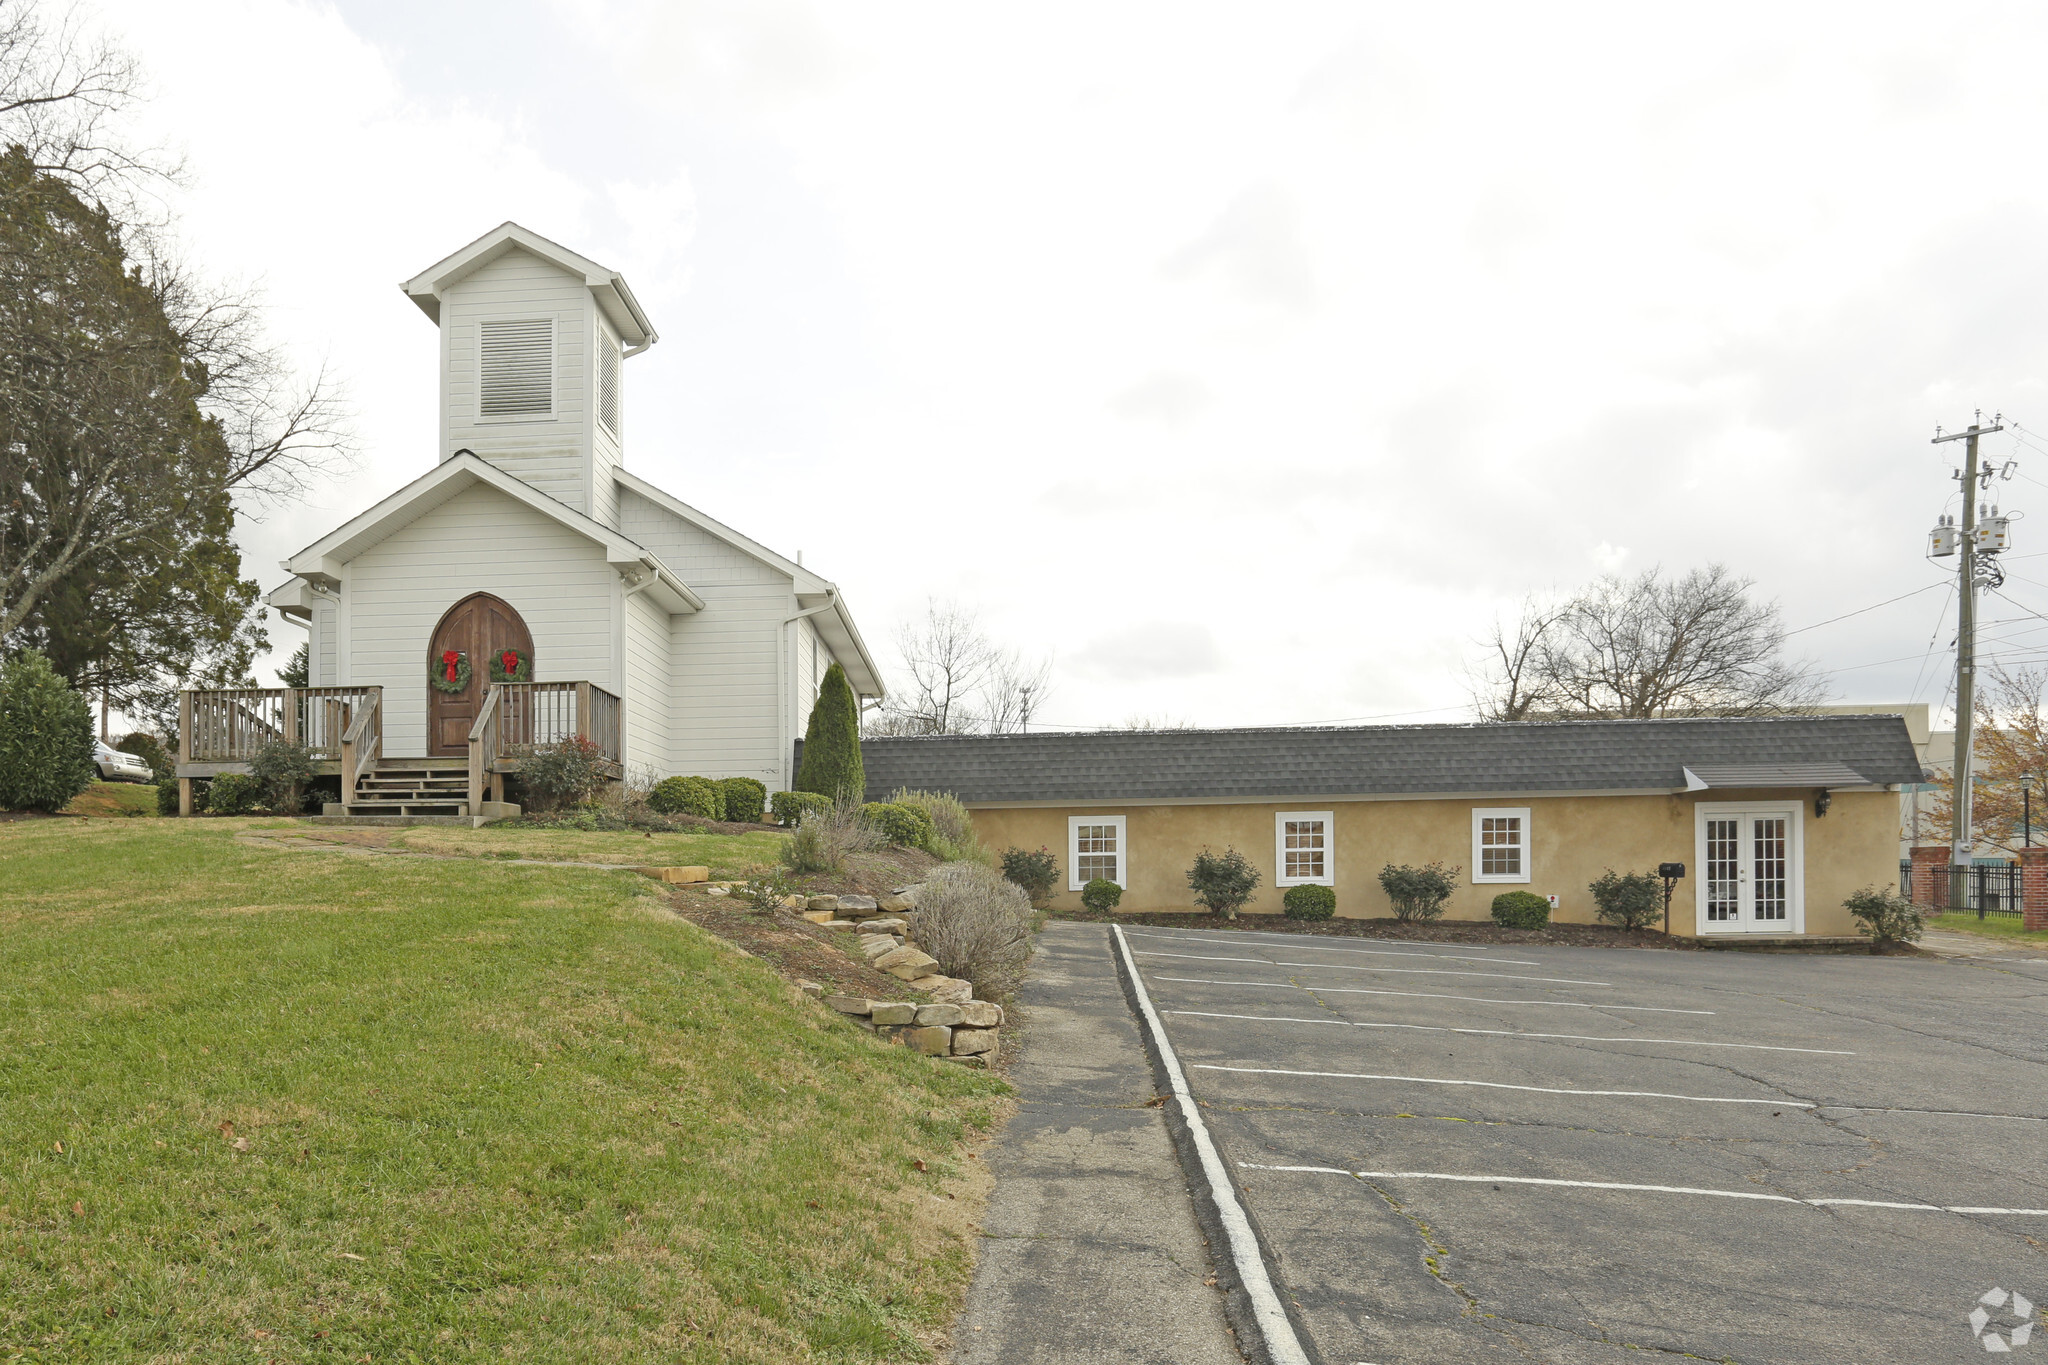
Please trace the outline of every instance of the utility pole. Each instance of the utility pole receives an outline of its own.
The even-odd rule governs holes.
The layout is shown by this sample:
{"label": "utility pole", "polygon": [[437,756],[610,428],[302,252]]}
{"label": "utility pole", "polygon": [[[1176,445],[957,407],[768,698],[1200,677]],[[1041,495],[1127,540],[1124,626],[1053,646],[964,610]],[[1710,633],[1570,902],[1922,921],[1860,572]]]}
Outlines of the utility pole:
{"label": "utility pole", "polygon": [[1936,444],[1959,440],[1966,441],[1965,463],[1958,475],[1963,505],[1959,542],[1959,628],[1957,641],[1955,741],[1952,808],[1953,816],[1951,866],[1967,866],[1973,861],[1972,774],[1977,573],[1977,538],[1979,481],[1979,436],[2004,429],[1998,416],[1989,426],[1982,423],[1980,409],[1966,431],[1942,434],[1937,427]]}

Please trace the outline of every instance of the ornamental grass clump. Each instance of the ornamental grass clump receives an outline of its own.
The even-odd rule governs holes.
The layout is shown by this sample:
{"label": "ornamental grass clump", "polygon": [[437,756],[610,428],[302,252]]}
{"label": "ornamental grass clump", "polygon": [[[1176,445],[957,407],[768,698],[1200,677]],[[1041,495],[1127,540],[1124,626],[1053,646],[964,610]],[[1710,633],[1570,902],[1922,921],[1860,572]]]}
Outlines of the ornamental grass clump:
{"label": "ornamental grass clump", "polygon": [[1335,915],[1337,900],[1333,887],[1316,884],[1305,884],[1288,888],[1283,895],[1283,912],[1287,918],[1307,922],[1327,921]]}
{"label": "ornamental grass clump", "polygon": [[1491,916],[1495,923],[1503,927],[1526,929],[1541,929],[1547,927],[1549,920],[1549,902],[1544,896],[1524,891],[1509,891],[1496,896],[1491,904]]}
{"label": "ornamental grass clump", "polygon": [[1446,903],[1455,890],[1460,867],[1447,867],[1440,862],[1431,862],[1420,867],[1388,864],[1379,873],[1378,880],[1388,896],[1398,920],[1429,922],[1441,917]]}
{"label": "ornamental grass clump", "polygon": [[1588,886],[1596,904],[1596,916],[1601,920],[1629,930],[1645,929],[1656,923],[1663,913],[1663,883],[1656,875],[1644,872],[1618,873],[1610,868]]}
{"label": "ornamental grass clump", "polygon": [[1204,847],[1186,873],[1196,903],[1229,920],[1236,920],[1239,910],[1253,898],[1253,893],[1260,882],[1260,875],[1247,858],[1232,847],[1227,847],[1223,853],[1216,854]]}
{"label": "ornamental grass clump", "polygon": [[843,870],[846,860],[855,854],[875,851],[882,845],[882,835],[862,819],[860,808],[850,802],[841,802],[805,812],[782,850],[782,862],[796,873],[834,873]]}
{"label": "ornamental grass clump", "polygon": [[975,861],[991,867],[996,867],[996,858],[979,840],[966,807],[951,793],[916,790],[901,788],[889,796],[888,801],[920,812],[931,823],[934,833],[927,850],[944,861]]}
{"label": "ornamental grass clump", "polygon": [[1001,870],[1004,877],[1021,888],[1034,906],[1048,899],[1057,884],[1059,869],[1055,856],[1042,845],[1035,853],[1015,847],[1004,850],[1000,859]]}
{"label": "ornamental grass clump", "polygon": [[1873,954],[1897,942],[1911,944],[1923,936],[1925,926],[1921,910],[1892,887],[1869,886],[1852,893],[1843,903],[1857,921],[1858,931],[1871,939]]}
{"label": "ornamental grass clump", "polygon": [[934,867],[925,877],[914,914],[913,932],[918,946],[937,960],[943,973],[971,982],[976,998],[1000,1002],[1010,999],[1023,977],[1025,966],[1032,953],[1032,908],[1023,890],[980,863],[950,862]]}

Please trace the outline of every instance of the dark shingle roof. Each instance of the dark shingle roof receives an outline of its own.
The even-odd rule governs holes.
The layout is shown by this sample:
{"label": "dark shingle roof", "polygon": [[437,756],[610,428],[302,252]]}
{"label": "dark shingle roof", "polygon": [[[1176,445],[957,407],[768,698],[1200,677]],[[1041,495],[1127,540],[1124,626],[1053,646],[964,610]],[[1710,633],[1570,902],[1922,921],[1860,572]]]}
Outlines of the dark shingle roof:
{"label": "dark shingle roof", "polygon": [[1920,766],[1902,717],[1894,715],[1828,715],[1791,717],[1160,731],[868,739],[862,745],[870,801],[901,787],[950,791],[966,802],[1157,800],[1200,798],[1287,799],[1306,796],[1685,789],[1684,769],[1812,765],[1849,769],[1871,785],[1922,781]]}

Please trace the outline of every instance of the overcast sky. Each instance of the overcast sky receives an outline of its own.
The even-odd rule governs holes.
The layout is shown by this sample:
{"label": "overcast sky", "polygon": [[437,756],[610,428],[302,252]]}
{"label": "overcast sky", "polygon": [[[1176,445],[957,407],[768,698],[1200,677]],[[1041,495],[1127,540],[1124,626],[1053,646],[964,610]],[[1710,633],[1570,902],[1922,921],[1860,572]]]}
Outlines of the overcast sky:
{"label": "overcast sky", "polygon": [[[976,609],[999,639],[1057,657],[1046,721],[1095,726],[1141,715],[1219,725],[1464,715],[1463,666],[1491,619],[1533,589],[1574,586],[1602,572],[1726,562],[1803,628],[1943,580],[1923,555],[1926,529],[1957,497],[1932,429],[1998,409],[2048,436],[2048,191],[2039,154],[2048,130],[2048,11],[2037,5],[1589,5],[682,3],[677,0],[100,0],[103,17],[150,69],[149,131],[185,151],[194,179],[179,203],[188,253],[214,272],[262,283],[276,340],[346,379],[364,452],[357,471],[242,529],[249,571],[274,588],[279,559],[431,466],[436,335],[397,283],[509,217],[625,273],[663,337],[626,367],[627,463],[680,497],[838,581],[886,669],[896,626],[936,594]],[[1943,700],[1953,596],[1941,587],[1791,638],[1848,701]],[[2047,517],[2040,537],[2021,522],[1990,649],[2016,662],[2048,655]],[[2048,513],[2048,456],[2001,435],[1986,450],[2019,471],[1994,497]]]}

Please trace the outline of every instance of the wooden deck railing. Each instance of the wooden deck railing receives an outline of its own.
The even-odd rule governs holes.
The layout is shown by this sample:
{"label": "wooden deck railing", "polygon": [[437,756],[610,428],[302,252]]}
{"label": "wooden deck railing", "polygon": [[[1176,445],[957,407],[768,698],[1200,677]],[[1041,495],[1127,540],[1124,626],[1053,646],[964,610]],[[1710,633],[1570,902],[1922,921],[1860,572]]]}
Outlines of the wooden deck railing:
{"label": "wooden deck railing", "polygon": [[363,707],[381,697],[381,688],[373,686],[190,690],[181,695],[179,761],[197,763],[241,763],[249,761],[264,744],[281,738],[306,744],[320,758],[333,759],[339,757],[344,736]]}
{"label": "wooden deck railing", "polygon": [[468,777],[469,813],[473,816],[480,814],[487,781],[495,777],[493,770],[501,753],[500,734],[500,720],[503,709],[503,685],[490,685],[468,737]]}
{"label": "wooden deck railing", "polygon": [[582,738],[598,745],[609,763],[623,764],[620,698],[590,682],[494,683],[491,690],[502,693],[498,734],[499,754],[509,755],[524,747],[556,743],[569,738]]}
{"label": "wooden deck railing", "polygon": [[344,807],[354,802],[358,783],[365,773],[373,771],[381,756],[382,730],[381,691],[370,695],[358,708],[354,719],[343,734],[340,746],[340,774],[342,803]]}

